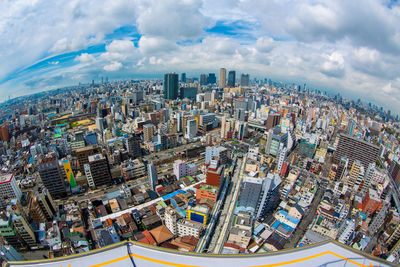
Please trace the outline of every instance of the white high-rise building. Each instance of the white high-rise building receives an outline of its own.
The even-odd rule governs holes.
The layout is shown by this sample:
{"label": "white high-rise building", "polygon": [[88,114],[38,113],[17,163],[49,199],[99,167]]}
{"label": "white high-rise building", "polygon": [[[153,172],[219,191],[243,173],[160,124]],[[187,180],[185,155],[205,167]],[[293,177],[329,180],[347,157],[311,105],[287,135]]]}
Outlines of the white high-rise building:
{"label": "white high-rise building", "polygon": [[18,185],[14,176],[14,174],[10,173],[8,174],[2,174],[0,177],[0,196],[4,198],[16,198],[20,201],[22,194],[21,190]]}
{"label": "white high-rise building", "polygon": [[183,131],[182,126],[182,122],[183,120],[182,115],[181,113],[177,113],[176,115],[177,121],[177,132],[181,132]]}
{"label": "white high-rise building", "polygon": [[168,229],[173,235],[177,235],[178,233],[177,226],[177,222],[179,218],[179,216],[178,214],[173,207],[169,206],[168,206],[165,211],[164,217],[165,221],[165,225]]}
{"label": "white high-rise building", "polygon": [[191,139],[197,136],[197,132],[198,128],[197,127],[196,120],[188,120],[187,123],[186,129],[186,133],[185,138],[190,139]]}
{"label": "white high-rise building", "polygon": [[84,164],[85,175],[87,179],[89,187],[91,188],[95,188],[95,186],[93,178],[91,171],[90,166],[89,164]]}
{"label": "white high-rise building", "polygon": [[102,133],[104,129],[104,124],[103,126],[104,121],[103,123],[103,118],[99,117],[97,117],[96,120],[96,129],[100,131]]}
{"label": "white high-rise building", "polygon": [[281,146],[278,152],[277,169],[275,170],[280,173],[284,162],[286,158],[287,154],[287,148],[284,147],[282,143]]}

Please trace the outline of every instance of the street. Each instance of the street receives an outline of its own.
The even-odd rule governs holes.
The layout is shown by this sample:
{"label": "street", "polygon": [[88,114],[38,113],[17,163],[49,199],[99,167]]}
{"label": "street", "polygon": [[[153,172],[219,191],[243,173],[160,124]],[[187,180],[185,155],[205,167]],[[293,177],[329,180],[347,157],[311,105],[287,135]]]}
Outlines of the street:
{"label": "street", "polygon": [[314,220],[317,208],[323,196],[325,189],[319,186],[315,195],[312,203],[305,215],[302,219],[289,240],[290,241],[285,244],[285,248],[295,248],[297,245],[299,241],[304,235],[308,229],[310,223]]}

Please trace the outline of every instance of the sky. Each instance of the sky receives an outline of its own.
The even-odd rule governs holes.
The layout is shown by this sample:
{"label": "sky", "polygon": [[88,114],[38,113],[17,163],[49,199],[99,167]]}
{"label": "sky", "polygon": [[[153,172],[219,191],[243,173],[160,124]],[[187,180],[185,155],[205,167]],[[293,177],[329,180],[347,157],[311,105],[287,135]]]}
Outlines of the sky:
{"label": "sky", "polygon": [[335,93],[379,105],[400,114],[400,5],[397,1],[349,0],[322,1],[316,0],[295,1],[285,0],[119,0],[108,1],[90,0],[85,1],[71,0],[46,1],[42,0],[1,0],[0,5],[0,95],[0,100],[65,86],[89,82],[107,77],[111,80],[133,78],[160,78],[167,72],[186,72],[188,77],[198,77],[200,73],[214,72],[218,75],[221,67],[241,73],[249,73],[251,78],[269,78],[273,80],[301,84],[306,83],[308,87]]}

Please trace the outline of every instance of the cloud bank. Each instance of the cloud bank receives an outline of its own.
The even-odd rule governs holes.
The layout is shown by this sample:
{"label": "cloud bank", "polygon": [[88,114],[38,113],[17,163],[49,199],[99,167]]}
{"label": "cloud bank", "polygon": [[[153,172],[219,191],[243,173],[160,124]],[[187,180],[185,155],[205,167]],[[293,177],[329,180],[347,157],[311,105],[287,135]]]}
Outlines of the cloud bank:
{"label": "cloud bank", "polygon": [[52,1],[5,0],[0,3],[0,8],[7,11],[0,13],[0,100],[9,96],[9,92],[13,92],[13,97],[62,86],[97,80],[102,76],[112,79],[151,77],[159,77],[166,72],[186,72],[189,77],[210,72],[218,73],[220,66],[249,74],[253,77],[274,79],[304,84],[323,90],[328,90],[381,105],[400,114],[400,26],[400,6],[393,1],[353,0],[324,1],[316,0],[303,1],[243,0],[202,1],[188,0],[121,0],[100,2],[96,1]]}

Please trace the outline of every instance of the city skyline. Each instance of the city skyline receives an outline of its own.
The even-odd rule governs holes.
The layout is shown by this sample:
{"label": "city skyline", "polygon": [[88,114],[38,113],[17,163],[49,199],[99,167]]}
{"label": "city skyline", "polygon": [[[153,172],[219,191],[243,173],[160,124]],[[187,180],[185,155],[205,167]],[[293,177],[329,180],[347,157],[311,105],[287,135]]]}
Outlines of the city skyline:
{"label": "city skyline", "polygon": [[399,114],[399,102],[400,72],[396,66],[400,55],[398,4],[392,1],[342,2],[328,3],[320,2],[284,3],[248,1],[224,1],[217,3],[209,1],[170,1],[134,1],[118,1],[109,6],[103,6],[93,3],[68,2],[51,5],[39,1],[34,3],[15,2],[3,3],[3,8],[9,11],[8,15],[1,18],[0,30],[3,40],[0,46],[1,52],[0,77],[0,98],[15,97],[55,88],[89,82],[104,76],[111,80],[131,78],[160,78],[167,72],[186,72],[191,77],[211,72],[218,74],[220,67],[237,71],[237,79],[241,73],[249,73],[250,77],[267,78],[303,84],[322,91],[336,92],[354,99],[360,98],[365,102],[371,102]]}

